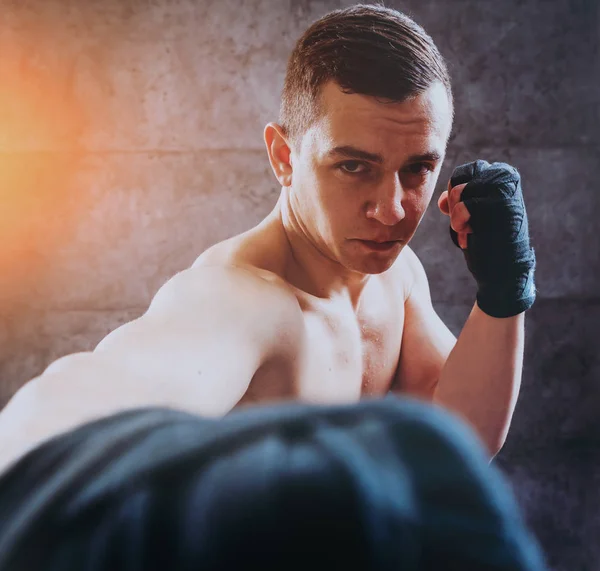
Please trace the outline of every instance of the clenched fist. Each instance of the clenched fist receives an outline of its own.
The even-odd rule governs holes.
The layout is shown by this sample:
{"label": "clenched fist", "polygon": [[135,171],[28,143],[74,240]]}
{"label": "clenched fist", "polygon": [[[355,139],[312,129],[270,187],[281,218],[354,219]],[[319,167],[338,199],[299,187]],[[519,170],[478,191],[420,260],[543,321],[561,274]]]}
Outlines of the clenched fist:
{"label": "clenched fist", "polygon": [[450,180],[447,191],[443,192],[438,202],[439,209],[450,218],[450,234],[455,244],[462,249],[469,269],[478,283],[477,301],[480,309],[494,317],[508,317],[519,314],[532,306],[536,296],[534,277],[536,261],[534,249],[530,245],[528,221],[521,186],[521,180],[517,169],[505,163],[496,162],[491,164],[482,159],[456,168]]}

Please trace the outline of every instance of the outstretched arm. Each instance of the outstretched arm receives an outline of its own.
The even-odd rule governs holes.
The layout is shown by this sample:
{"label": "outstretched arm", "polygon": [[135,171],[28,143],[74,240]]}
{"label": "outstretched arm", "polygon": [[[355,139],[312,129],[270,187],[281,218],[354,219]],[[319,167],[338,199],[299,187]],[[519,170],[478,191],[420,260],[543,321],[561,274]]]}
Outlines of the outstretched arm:
{"label": "outstretched arm", "polygon": [[42,374],[22,387],[0,414],[0,469],[44,440],[89,421],[127,409],[151,406],[171,407],[206,416],[221,416],[235,406],[245,393],[254,374],[267,359],[290,360],[287,355],[298,341],[293,336],[299,321],[294,311],[295,298],[242,270],[219,268],[194,268],[177,274],[161,288],[143,316],[118,328],[101,341],[94,351],[68,355],[52,363]]}

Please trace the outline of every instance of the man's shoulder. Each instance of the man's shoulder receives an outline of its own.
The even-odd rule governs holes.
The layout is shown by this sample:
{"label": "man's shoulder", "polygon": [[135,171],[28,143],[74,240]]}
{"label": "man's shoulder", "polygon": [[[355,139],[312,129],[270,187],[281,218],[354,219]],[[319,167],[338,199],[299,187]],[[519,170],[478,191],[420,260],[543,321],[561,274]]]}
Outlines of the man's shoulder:
{"label": "man's shoulder", "polygon": [[406,245],[399,256],[395,265],[398,264],[403,269],[405,273],[410,273],[414,272],[416,268],[422,265],[420,260],[418,256],[415,252],[413,248],[408,245]]}
{"label": "man's shoulder", "polygon": [[415,277],[419,272],[420,267],[422,272],[422,264],[414,250],[410,246],[405,245],[400,254],[388,272],[386,272],[389,281],[395,292],[401,292],[406,302],[415,281]]}
{"label": "man's shoulder", "polygon": [[157,293],[148,310],[148,316],[154,315],[155,323],[166,324],[173,335],[189,331],[188,335],[207,334],[214,340],[220,338],[225,345],[236,346],[241,352],[252,353],[259,350],[261,363],[275,356],[283,355],[287,358],[294,347],[298,347],[303,341],[305,334],[304,316],[294,295],[275,280],[270,280],[249,268],[221,265],[201,265],[189,268],[175,275]]}
{"label": "man's shoulder", "polygon": [[190,267],[176,274],[166,282],[162,289],[167,293],[171,292],[185,299],[190,300],[203,298],[208,295],[225,302],[229,301],[234,305],[243,304],[254,307],[287,305],[292,309],[298,305],[297,299],[288,284],[281,278],[271,272],[245,264],[219,263],[195,263]]}
{"label": "man's shoulder", "polygon": [[223,330],[232,328],[248,331],[268,344],[277,344],[275,337],[283,334],[299,336],[303,330],[303,315],[297,298],[284,280],[270,272],[248,266],[225,264],[203,264],[196,264],[172,277],[155,296],[151,306],[156,306],[156,311],[174,318],[183,313],[184,321],[197,320],[209,322],[221,322]]}
{"label": "man's shoulder", "polygon": [[282,269],[285,265],[285,246],[287,242],[281,238],[276,228],[270,227],[260,228],[256,227],[218,243],[205,250],[194,262],[189,269],[189,280],[209,280],[220,284],[228,284],[227,292],[243,290],[245,296],[251,294],[259,297],[256,301],[279,302],[294,308],[299,305],[295,290],[284,278]]}

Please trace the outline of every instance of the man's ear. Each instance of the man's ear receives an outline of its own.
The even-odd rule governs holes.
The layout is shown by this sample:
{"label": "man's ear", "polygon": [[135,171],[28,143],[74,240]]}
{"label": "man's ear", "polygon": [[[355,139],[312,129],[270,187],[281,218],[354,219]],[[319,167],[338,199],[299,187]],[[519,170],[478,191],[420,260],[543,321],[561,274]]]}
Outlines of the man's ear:
{"label": "man's ear", "polygon": [[270,163],[277,179],[282,186],[287,187],[291,186],[292,176],[291,149],[287,141],[287,139],[281,126],[275,123],[268,123],[264,130],[264,140],[266,145]]}

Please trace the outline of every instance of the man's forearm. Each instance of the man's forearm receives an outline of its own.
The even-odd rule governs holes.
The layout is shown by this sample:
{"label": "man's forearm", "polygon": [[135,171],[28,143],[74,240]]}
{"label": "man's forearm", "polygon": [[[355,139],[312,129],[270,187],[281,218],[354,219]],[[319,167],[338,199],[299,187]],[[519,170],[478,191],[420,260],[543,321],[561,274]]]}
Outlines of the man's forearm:
{"label": "man's forearm", "polygon": [[442,371],[434,396],[434,402],[462,416],[477,432],[493,456],[500,450],[506,437],[517,400],[521,381],[524,344],[524,313],[508,318],[494,318],[486,314],[475,305]]}

